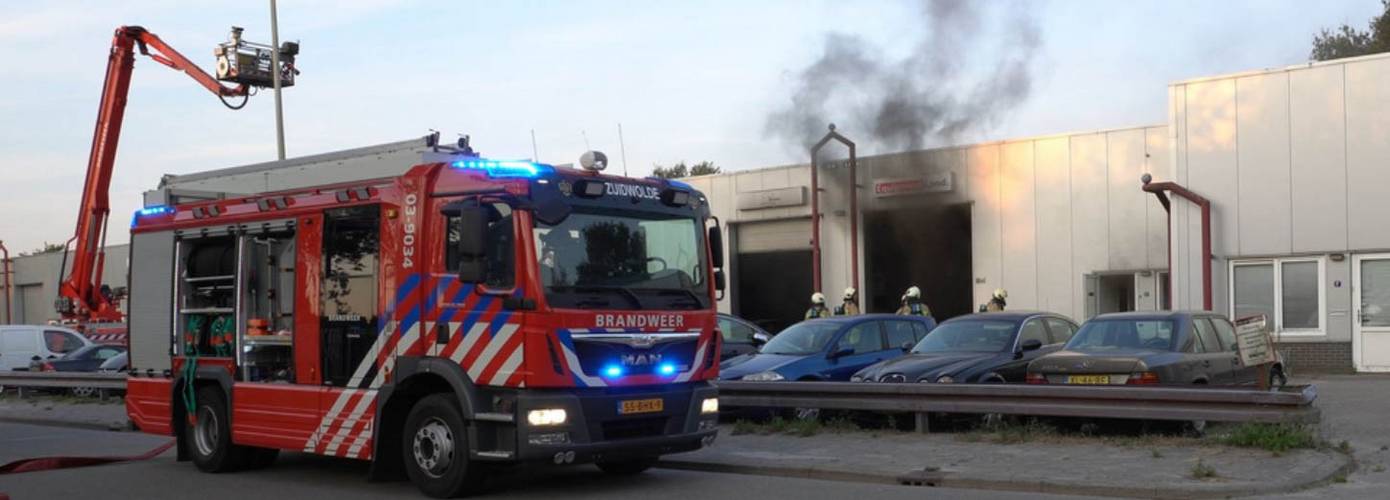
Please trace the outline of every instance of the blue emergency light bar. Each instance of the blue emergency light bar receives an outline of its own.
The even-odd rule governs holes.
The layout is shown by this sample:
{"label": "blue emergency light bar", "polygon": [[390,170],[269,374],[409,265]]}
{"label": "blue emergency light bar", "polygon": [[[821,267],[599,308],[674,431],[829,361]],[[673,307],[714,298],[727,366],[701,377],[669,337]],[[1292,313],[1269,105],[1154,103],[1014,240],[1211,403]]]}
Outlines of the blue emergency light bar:
{"label": "blue emergency light bar", "polygon": [[136,210],[132,218],[131,227],[135,227],[137,224],[139,219],[143,217],[167,214],[174,214],[176,211],[175,207],[164,205],[157,205]]}
{"label": "blue emergency light bar", "polygon": [[607,365],[603,370],[603,375],[608,378],[617,378],[623,375],[624,371],[621,366],[615,365]]}
{"label": "blue emergency light bar", "polygon": [[478,170],[493,178],[534,178],[544,174],[553,172],[553,167],[543,164],[525,161],[505,160],[492,160],[477,159],[456,161],[450,165],[454,168],[464,170]]}

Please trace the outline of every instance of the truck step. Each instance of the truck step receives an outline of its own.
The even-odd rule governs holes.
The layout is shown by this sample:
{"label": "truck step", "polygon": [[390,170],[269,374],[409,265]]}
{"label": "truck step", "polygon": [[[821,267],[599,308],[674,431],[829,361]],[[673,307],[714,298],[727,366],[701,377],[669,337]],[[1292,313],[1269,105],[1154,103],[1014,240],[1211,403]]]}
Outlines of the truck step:
{"label": "truck step", "polygon": [[514,454],[510,451],[477,451],[477,457],[481,459],[498,460],[508,460],[512,458]]}

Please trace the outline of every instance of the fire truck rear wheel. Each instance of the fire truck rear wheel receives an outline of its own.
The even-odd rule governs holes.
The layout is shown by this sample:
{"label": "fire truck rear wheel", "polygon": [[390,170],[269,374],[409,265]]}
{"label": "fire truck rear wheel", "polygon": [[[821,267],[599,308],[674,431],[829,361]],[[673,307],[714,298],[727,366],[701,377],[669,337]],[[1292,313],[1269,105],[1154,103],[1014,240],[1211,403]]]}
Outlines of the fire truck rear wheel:
{"label": "fire truck rear wheel", "polygon": [[194,418],[196,423],[187,427],[185,435],[190,454],[195,465],[204,472],[226,472],[240,469],[245,463],[246,450],[242,447],[232,444],[226,401],[221,391],[215,387],[209,386],[198,390],[196,394],[196,408]]}
{"label": "fire truck rear wheel", "polygon": [[406,418],[402,436],[403,458],[408,476],[424,494],[437,498],[453,498],[474,493],[480,490],[484,475],[479,464],[470,463],[466,429],[459,404],[451,394],[433,394],[422,399],[415,404]]}
{"label": "fire truck rear wheel", "polygon": [[605,473],[615,475],[634,475],[642,473],[656,464],[658,457],[644,457],[614,461],[601,461],[596,463],[597,467]]}

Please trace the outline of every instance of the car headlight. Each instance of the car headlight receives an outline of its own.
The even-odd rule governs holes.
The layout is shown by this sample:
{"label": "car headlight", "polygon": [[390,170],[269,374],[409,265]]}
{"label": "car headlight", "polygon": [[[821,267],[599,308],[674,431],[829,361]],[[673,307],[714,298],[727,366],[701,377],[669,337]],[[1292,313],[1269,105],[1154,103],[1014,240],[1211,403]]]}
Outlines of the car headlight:
{"label": "car headlight", "polygon": [[879,379],[880,382],[889,383],[901,383],[906,382],[906,376],[900,373],[891,373],[881,376]]}
{"label": "car headlight", "polygon": [[942,375],[936,379],[936,383],[945,384],[949,384],[955,382],[953,377],[949,375]]}
{"label": "car headlight", "polygon": [[785,377],[780,374],[773,371],[765,371],[744,376],[741,380],[746,381],[780,381],[785,380]]}

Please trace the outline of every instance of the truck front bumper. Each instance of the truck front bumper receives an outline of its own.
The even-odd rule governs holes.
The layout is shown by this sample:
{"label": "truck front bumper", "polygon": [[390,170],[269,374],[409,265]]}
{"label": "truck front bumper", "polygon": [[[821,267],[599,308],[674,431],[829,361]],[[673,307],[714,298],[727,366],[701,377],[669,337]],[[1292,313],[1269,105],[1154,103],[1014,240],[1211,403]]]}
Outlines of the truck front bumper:
{"label": "truck front bumper", "polygon": [[[630,388],[606,388],[558,391],[523,390],[517,396],[516,458],[522,461],[566,464],[654,456],[695,450],[712,443],[717,433],[718,413],[702,413],[704,400],[717,397],[717,389],[706,381],[692,383]],[[553,425],[533,425],[527,420],[531,410],[562,409],[566,415],[565,423]],[[622,412],[623,402],[638,402],[644,407],[642,412]],[[651,406],[660,399],[660,411]]]}

